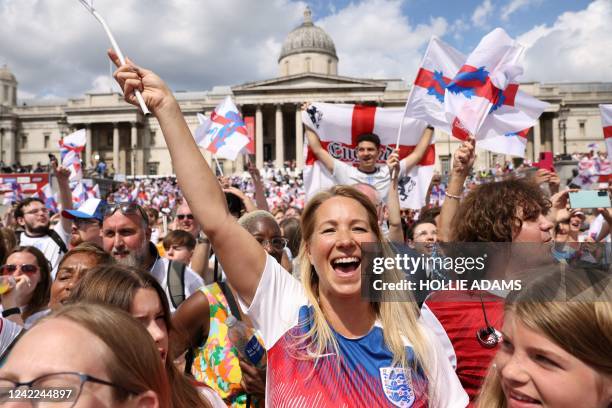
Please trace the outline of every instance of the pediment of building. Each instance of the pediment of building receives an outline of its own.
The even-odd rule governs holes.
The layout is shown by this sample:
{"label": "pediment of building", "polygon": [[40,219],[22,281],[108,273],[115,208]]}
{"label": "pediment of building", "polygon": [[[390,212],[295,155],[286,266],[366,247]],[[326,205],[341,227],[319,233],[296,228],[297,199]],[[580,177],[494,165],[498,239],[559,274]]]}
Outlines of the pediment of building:
{"label": "pediment of building", "polygon": [[361,89],[371,91],[377,90],[383,92],[386,86],[386,82],[381,80],[373,80],[331,75],[327,75],[312,73],[304,73],[295,75],[264,80],[246,83],[232,87],[233,94],[238,95],[264,93],[287,92],[302,90],[314,89],[321,90],[325,89],[334,90]]}

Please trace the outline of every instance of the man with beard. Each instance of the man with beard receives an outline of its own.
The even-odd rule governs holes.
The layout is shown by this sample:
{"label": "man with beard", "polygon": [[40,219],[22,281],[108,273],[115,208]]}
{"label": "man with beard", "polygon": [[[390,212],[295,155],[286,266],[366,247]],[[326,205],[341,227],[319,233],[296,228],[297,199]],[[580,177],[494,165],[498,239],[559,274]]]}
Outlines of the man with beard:
{"label": "man with beard", "polygon": [[[15,218],[18,224],[23,228],[23,232],[18,235],[18,245],[23,246],[33,246],[40,250],[51,264],[52,275],[54,279],[58,264],[62,257],[67,251],[67,244],[70,238],[69,233],[72,224],[71,220],[64,217],[51,230],[49,212],[41,198],[29,197],[19,203],[15,210]],[[63,209],[72,209],[72,199],[69,184],[70,171],[68,169],[54,164],[54,171],[58,184],[60,202]]]}
{"label": "man with beard", "polygon": [[102,247],[102,243],[101,230],[104,211],[106,204],[104,200],[93,198],[89,198],[76,210],[66,210],[62,211],[62,216],[73,220],[70,242],[70,248],[73,248],[84,242],[90,242]]}
{"label": "man with beard", "polygon": [[173,313],[181,302],[204,285],[202,278],[195,273],[191,268],[182,264],[174,263],[167,259],[160,257],[154,244],[150,242],[151,230],[148,224],[148,216],[138,204],[126,203],[108,206],[105,212],[102,228],[102,238],[104,250],[112,255],[117,262],[149,271],[157,280],[164,289],[168,298],[171,310]]}

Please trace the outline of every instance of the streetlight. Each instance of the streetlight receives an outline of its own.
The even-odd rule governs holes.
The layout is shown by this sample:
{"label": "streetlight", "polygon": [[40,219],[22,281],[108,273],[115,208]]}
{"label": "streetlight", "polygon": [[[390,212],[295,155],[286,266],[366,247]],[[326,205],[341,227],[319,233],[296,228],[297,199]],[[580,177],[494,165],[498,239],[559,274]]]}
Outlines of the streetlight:
{"label": "streetlight", "polygon": [[569,113],[569,109],[565,105],[561,105],[558,112],[559,125],[559,129],[563,139],[563,154],[565,159],[567,155],[567,138],[566,131],[567,127],[566,123]]}

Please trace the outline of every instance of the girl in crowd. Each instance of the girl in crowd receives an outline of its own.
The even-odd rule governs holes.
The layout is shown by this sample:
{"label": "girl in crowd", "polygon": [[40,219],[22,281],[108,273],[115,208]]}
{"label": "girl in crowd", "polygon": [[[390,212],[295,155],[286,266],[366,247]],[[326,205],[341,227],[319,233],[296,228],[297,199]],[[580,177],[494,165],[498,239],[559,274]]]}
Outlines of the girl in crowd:
{"label": "girl in crowd", "polygon": [[[262,400],[265,393],[265,370],[259,370],[247,362],[240,359],[227,335],[228,330],[225,321],[230,314],[244,321],[247,325],[252,327],[251,321],[236,305],[237,294],[230,284],[218,283],[200,288],[200,292],[189,297],[179,308],[173,317],[173,324],[176,328],[178,340],[176,350],[177,354],[181,354],[189,347],[186,370],[199,381],[204,382],[217,391],[227,404],[233,407],[248,406],[247,400],[252,396],[255,404]],[[239,223],[253,236],[276,261],[280,263],[286,242],[274,217],[267,211],[258,210],[246,214],[239,219]]]}
{"label": "girl in crowd", "polygon": [[136,320],[121,310],[100,305],[81,304],[63,307],[31,328],[17,343],[0,372],[0,404],[5,408],[23,406],[24,400],[9,402],[11,390],[27,390],[22,386],[29,383],[31,388],[69,390],[74,393],[67,404],[76,407],[110,406],[118,408],[161,408],[170,406],[170,388],[156,349],[150,336]]}
{"label": "girl in crowd", "polygon": [[[541,245],[550,255],[552,248],[551,230],[554,225],[545,217],[551,205],[537,185],[527,180],[513,179],[482,184],[471,191],[461,200],[465,180],[474,162],[474,139],[463,143],[455,153],[445,200],[441,210],[438,238],[455,243],[482,243],[475,256],[482,256],[484,251],[490,251],[493,245],[483,243],[532,243],[527,249],[532,253]],[[422,308],[423,319],[437,334],[463,386],[473,401],[477,395],[492,359],[499,348],[500,335],[497,329],[502,326],[504,298],[502,294],[481,290],[457,290],[453,291],[440,291],[430,294]],[[520,269],[515,265],[529,257],[514,256],[495,266],[487,265],[485,279],[510,279],[507,274]],[[497,252],[510,248],[497,246]]]}
{"label": "girl in crowd", "polygon": [[[610,291],[605,289],[610,283],[610,275],[603,277],[600,281],[591,279],[581,271],[567,271],[564,276],[558,272],[549,273],[538,278],[520,292],[511,294],[506,303],[501,347],[488,374],[477,406],[484,408],[528,407],[537,406],[561,408],[587,407],[592,408],[607,408],[612,406],[612,353],[612,300]],[[556,290],[561,286],[567,291],[560,296]],[[583,296],[588,292],[597,296]],[[581,299],[573,298],[581,294]]]}
{"label": "girl in crowd", "polygon": [[13,276],[15,283],[14,287],[1,296],[2,306],[2,315],[27,329],[39,319],[48,313],[47,306],[49,302],[51,281],[49,263],[41,251],[34,247],[28,246],[14,248],[9,254],[5,263],[1,268],[2,276]]}
{"label": "girl in crowd", "polygon": [[[321,406],[384,406],[401,405],[446,407],[467,405],[467,398],[448,362],[440,352],[435,338],[418,320],[418,311],[412,302],[371,302],[361,297],[361,242],[383,242],[374,206],[365,195],[350,187],[339,186],[315,196],[304,209],[302,222],[303,240],[300,252],[302,284],[289,275],[249,232],[240,226],[228,211],[223,194],[214,175],[199,151],[176,101],[165,84],[152,72],[129,65],[121,65],[115,74],[128,102],[135,104],[134,90],[139,89],[147,105],[157,118],[167,143],[180,186],[196,218],[214,247],[228,280],[239,296],[239,301],[257,329],[261,331],[268,353],[266,406],[316,405]],[[391,271],[383,278],[399,280],[398,271]],[[111,51],[108,56],[119,66],[118,57]]]}
{"label": "girl in crowd", "polygon": [[[207,407],[211,405],[201,397],[196,388],[191,384],[187,378],[178,371],[171,358],[168,358],[169,350],[169,332],[171,328],[170,313],[167,298],[164,291],[154,277],[135,268],[119,265],[105,265],[91,270],[84,276],[74,290],[69,300],[70,303],[79,302],[87,302],[100,303],[117,307],[129,313],[139,321],[147,330],[154,341],[166,371],[172,392],[171,397],[171,407],[177,408],[184,407]],[[207,392],[207,398],[215,398],[214,392]]]}
{"label": "girl in crowd", "polygon": [[63,257],[58,266],[58,272],[51,286],[51,293],[50,297],[49,308],[54,309],[59,307],[65,303],[71,294],[74,288],[85,274],[91,269],[99,265],[106,264],[114,264],[115,260],[112,256],[93,243],[84,242],[72,249]]}

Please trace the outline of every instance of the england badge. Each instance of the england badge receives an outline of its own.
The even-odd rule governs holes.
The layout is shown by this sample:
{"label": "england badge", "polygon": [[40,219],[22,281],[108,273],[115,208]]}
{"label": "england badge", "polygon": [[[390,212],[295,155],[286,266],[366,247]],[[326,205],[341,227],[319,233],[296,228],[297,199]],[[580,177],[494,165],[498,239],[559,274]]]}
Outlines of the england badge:
{"label": "england badge", "polygon": [[396,367],[383,367],[379,369],[383,390],[388,400],[395,406],[403,408],[408,408],[412,406],[415,400],[415,394],[410,371]]}

